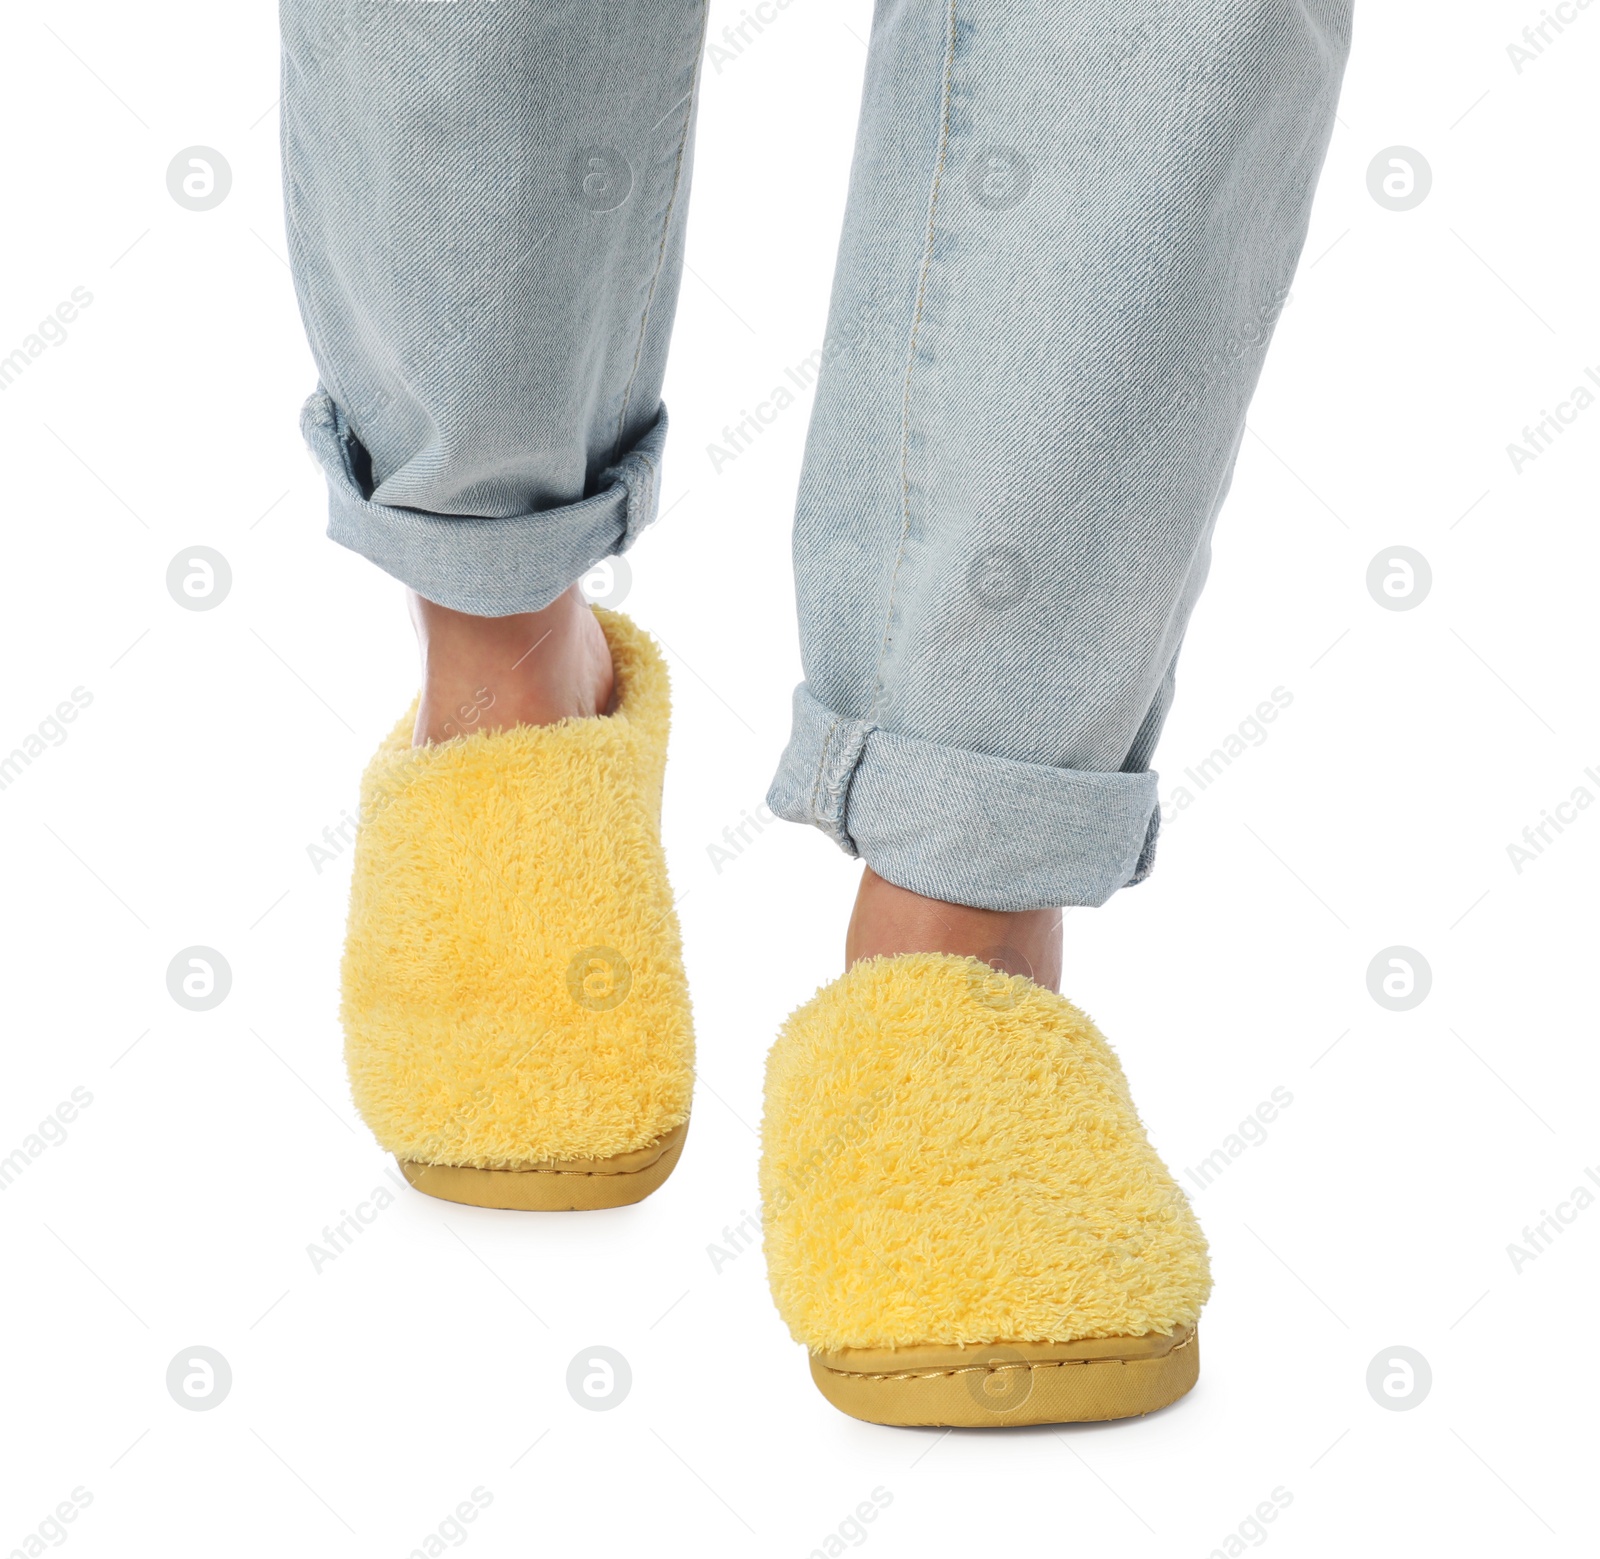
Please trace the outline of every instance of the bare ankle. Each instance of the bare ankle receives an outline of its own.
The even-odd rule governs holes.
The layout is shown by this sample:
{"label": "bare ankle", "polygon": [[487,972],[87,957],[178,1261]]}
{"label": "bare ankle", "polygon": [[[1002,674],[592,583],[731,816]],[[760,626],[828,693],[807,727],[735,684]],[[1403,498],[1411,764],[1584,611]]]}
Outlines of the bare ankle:
{"label": "bare ankle", "polygon": [[413,740],[416,746],[518,725],[550,724],[565,718],[584,718],[609,713],[615,678],[608,646],[597,619],[575,586],[540,611],[501,617],[479,617],[445,608],[413,593],[409,602],[422,656],[422,689]]}
{"label": "bare ankle", "polygon": [[934,952],[972,956],[1052,990],[1059,990],[1062,958],[1061,910],[1057,909],[1011,912],[978,909],[928,898],[892,884],[868,867],[864,870],[847,936],[846,967],[864,958],[915,952]]}

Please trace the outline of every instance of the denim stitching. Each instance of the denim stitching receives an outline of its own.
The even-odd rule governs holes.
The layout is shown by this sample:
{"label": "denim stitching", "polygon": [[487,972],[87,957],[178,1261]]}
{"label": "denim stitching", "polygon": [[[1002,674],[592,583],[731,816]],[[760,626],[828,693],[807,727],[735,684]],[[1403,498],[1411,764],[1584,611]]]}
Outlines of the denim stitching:
{"label": "denim stitching", "polygon": [[909,403],[918,341],[934,247],[937,213],[949,140],[953,68],[957,41],[956,0],[950,0],[944,77],[942,87],[940,140],[929,202],[929,214],[916,308],[909,337],[902,402],[902,444],[901,455],[903,520],[902,531],[893,566],[885,614],[883,635],[874,669],[874,684],[867,719],[876,718],[883,689],[883,664],[892,627],[895,596],[910,529],[909,480]]}
{"label": "denim stitching", "polygon": [[653,457],[635,449],[605,472],[623,491],[622,533],[618,540],[618,551],[631,546],[648,523],[643,517],[655,508],[659,472]]}
{"label": "denim stitching", "polygon": [[[812,811],[817,822],[850,856],[859,857],[860,851],[847,825],[848,803],[855,776],[864,757],[867,742],[878,728],[866,722],[836,716],[825,741],[822,758],[818,766],[818,780],[813,792]],[[843,728],[850,741],[841,744],[840,758],[830,766],[826,760],[833,750],[835,734]],[[826,780],[826,795],[822,798],[828,809],[825,814],[818,809],[817,793]]]}
{"label": "denim stitching", "polygon": [[822,821],[823,817],[818,805],[819,794],[827,768],[827,761],[835,733],[841,721],[836,716],[831,723],[823,740],[822,749],[819,755],[813,787],[809,801],[809,809],[813,820]]}
{"label": "denim stitching", "polygon": [[335,406],[348,404],[333,373],[334,354],[328,352],[311,280],[314,272],[308,261],[301,238],[305,217],[295,170],[301,165],[297,144],[294,158],[290,156],[294,108],[290,105],[289,88],[290,56],[285,48],[280,54],[280,90],[284,111],[280,120],[280,156],[284,170],[283,181],[286,245],[289,249],[290,266],[298,304],[320,381],[319,388],[325,390]]}
{"label": "denim stitching", "polygon": [[694,69],[674,171],[673,185],[664,217],[658,252],[642,314],[635,356],[619,414],[617,433],[611,463],[616,464],[620,456],[627,415],[640,367],[650,314],[663,266],[681,186],[689,129],[693,121],[704,53],[704,42],[709,20],[709,0],[702,7],[702,19]]}

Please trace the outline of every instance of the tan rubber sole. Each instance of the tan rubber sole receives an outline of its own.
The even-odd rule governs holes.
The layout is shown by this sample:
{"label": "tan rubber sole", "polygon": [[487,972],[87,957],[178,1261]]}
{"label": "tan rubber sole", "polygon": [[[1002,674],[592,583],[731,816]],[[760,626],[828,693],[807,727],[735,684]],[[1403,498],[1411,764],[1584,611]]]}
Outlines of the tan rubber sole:
{"label": "tan rubber sole", "polygon": [[495,1209],[544,1211],[593,1210],[636,1204],[661,1186],[679,1160],[688,1127],[686,1121],[646,1148],[599,1160],[543,1160],[501,1169],[435,1165],[396,1159],[408,1183],[420,1192],[446,1201]]}
{"label": "tan rubber sole", "polygon": [[848,1349],[811,1355],[811,1375],[824,1396],[845,1414],[872,1423],[902,1426],[994,1427],[1112,1420],[1143,1415],[1172,1403],[1193,1388],[1199,1373],[1197,1330],[1190,1326],[1168,1335],[1086,1340],[1061,1344],[1029,1343],[890,1349]]}

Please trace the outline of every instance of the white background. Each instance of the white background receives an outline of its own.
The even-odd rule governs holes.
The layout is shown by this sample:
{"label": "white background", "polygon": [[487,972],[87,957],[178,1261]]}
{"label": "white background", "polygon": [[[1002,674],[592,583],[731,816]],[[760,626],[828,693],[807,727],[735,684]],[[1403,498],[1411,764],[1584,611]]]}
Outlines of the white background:
{"label": "white background", "polygon": [[[466,1532],[472,1554],[810,1554],[878,1487],[893,1497],[863,1541],[877,1555],[989,1551],[1206,1556],[1280,1486],[1293,1500],[1261,1535],[1272,1553],[1576,1554],[1591,1544],[1598,1206],[1516,1272],[1506,1247],[1599,1167],[1593,986],[1599,809],[1586,812],[1518,874],[1506,847],[1600,766],[1593,682],[1597,407],[1517,475],[1506,445],[1597,367],[1593,98],[1600,9],[1586,10],[1519,74],[1506,55],[1537,4],[1366,5],[1304,259],[1267,365],[1159,758],[1164,796],[1278,685],[1294,699],[1269,734],[1168,827],[1153,880],[1067,922],[1067,988],[1118,1045],[1156,1145],[1179,1172],[1206,1157],[1277,1086],[1294,1102],[1196,1201],[1217,1273],[1196,1392],[1150,1420],[1086,1428],[941,1434],[858,1425],[823,1402],[770,1304],[757,1251],[714,1270],[706,1247],[753,1208],[762,1059],[782,1017],[837,971],[856,870],[819,833],[774,824],[718,873],[707,849],[763,797],[798,676],[786,535],[807,413],[798,406],[718,476],[705,446],[821,343],[869,20],[867,0],[798,0],[735,60],[705,74],[689,254],[667,394],[674,421],[661,524],[635,549],[629,611],[670,645],[677,709],[664,824],[696,999],[702,1082],[686,1158],[653,1200],[612,1213],[516,1217],[403,1195],[339,1259],[314,1272],[305,1247],[383,1181],[387,1162],[350,1109],[334,1011],[348,851],[317,873],[306,848],[355,806],[358,771],[415,686],[399,585],[322,538],[323,496],[295,424],[312,376],[285,267],[278,180],[275,19],[268,5],[58,3],[0,21],[7,218],[0,354],[80,285],[94,302],[0,397],[8,528],[0,750],[11,750],[79,686],[93,703],[1,796],[6,1012],[0,1155],[80,1086],[94,1102],[0,1194],[5,1260],[0,1553],[11,1551],[80,1485],[93,1501],[63,1533],[74,1554],[410,1554],[478,1487],[493,1500]],[[188,1013],[167,995],[167,963],[192,943],[223,951],[235,983],[215,1011]],[[200,543],[230,560],[233,590],[214,612],[181,611],[164,585],[169,559]],[[582,1411],[564,1387],[568,1361],[594,1343],[627,1356],[633,1391],[611,1412]],[[168,161],[194,143],[223,152],[235,184],[216,210],[187,212],[166,193]],[[221,1351],[234,1385],[214,1411],[183,1412],[165,1390],[167,1362],[193,1344]],[[1366,591],[1368,561],[1397,544],[1428,558],[1433,590],[1415,611],[1384,611]],[[1367,165],[1393,144],[1419,149],[1435,175],[1427,200],[1396,214],[1368,195]],[[1426,1001],[1395,1014],[1368,995],[1368,962],[1395,943],[1421,951],[1434,975]],[[1366,1390],[1368,1361],[1397,1344],[1428,1359],[1433,1389],[1412,1411],[1384,1411]]]}

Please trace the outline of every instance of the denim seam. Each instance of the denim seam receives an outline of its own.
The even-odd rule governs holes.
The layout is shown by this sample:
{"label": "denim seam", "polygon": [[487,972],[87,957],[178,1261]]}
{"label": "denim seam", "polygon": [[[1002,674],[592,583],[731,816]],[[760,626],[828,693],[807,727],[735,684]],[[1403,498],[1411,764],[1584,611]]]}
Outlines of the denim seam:
{"label": "denim seam", "polygon": [[623,489],[622,532],[617,539],[616,552],[625,551],[635,542],[647,524],[656,504],[659,485],[659,468],[653,456],[641,452],[636,448],[604,472]]}
{"label": "denim seam", "polygon": [[[328,351],[311,284],[301,290],[297,280],[314,274],[306,259],[300,237],[300,216],[297,199],[298,181],[290,172],[289,144],[292,114],[284,114],[281,120],[280,155],[284,170],[285,229],[291,269],[300,310],[321,383],[334,405],[342,409],[349,404],[332,369],[334,355]],[[281,57],[280,86],[283,103],[288,103],[289,60],[286,50]],[[352,433],[357,432],[346,416],[346,423]]]}
{"label": "denim seam", "polygon": [[810,800],[810,809],[813,820],[819,820],[822,816],[819,807],[819,799],[824,777],[827,771],[827,762],[835,733],[841,720],[836,716],[831,722],[823,741],[817,764]]}
{"label": "denim seam", "polygon": [[949,141],[953,71],[957,39],[956,0],[950,0],[944,74],[941,90],[941,119],[939,144],[929,200],[929,211],[915,313],[909,335],[902,399],[902,529],[891,574],[883,632],[874,669],[872,697],[868,712],[869,721],[877,717],[883,689],[883,666],[892,629],[895,598],[910,530],[909,467],[909,420],[911,387],[934,247],[939,202]]}
{"label": "denim seam", "polygon": [[[849,801],[857,771],[865,756],[865,748],[877,728],[873,724],[835,715],[824,739],[811,801],[813,820],[833,835],[840,846],[850,856],[859,858],[860,850],[848,824]],[[855,751],[849,754],[849,744],[841,743],[841,762],[830,765],[836,737],[842,730],[847,732]]]}
{"label": "denim seam", "polygon": [[649,319],[672,231],[673,218],[682,184],[683,169],[690,127],[693,122],[703,63],[705,37],[709,21],[709,0],[702,7],[702,20],[690,90],[675,162],[673,185],[663,218],[660,242],[641,318],[635,355],[619,413],[617,432],[613,448],[612,464],[620,460],[627,416],[642,360],[643,349],[647,336]]}

